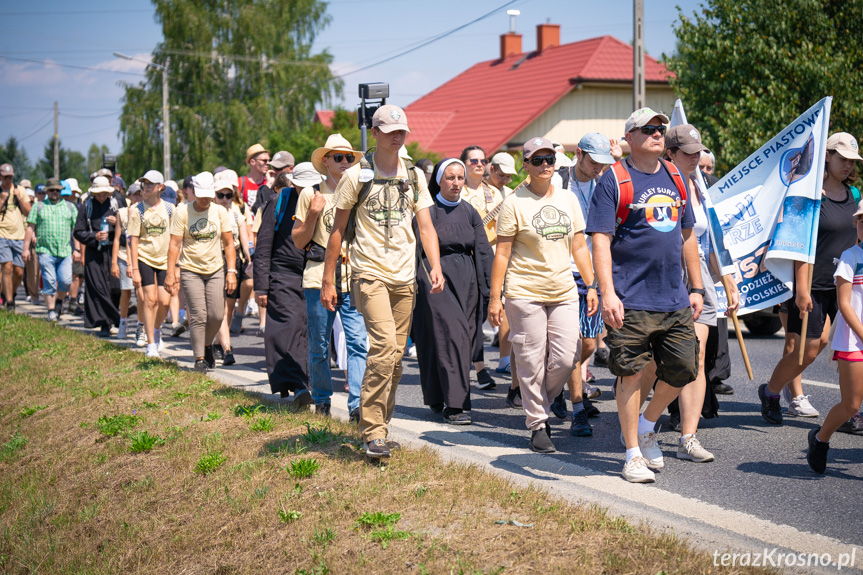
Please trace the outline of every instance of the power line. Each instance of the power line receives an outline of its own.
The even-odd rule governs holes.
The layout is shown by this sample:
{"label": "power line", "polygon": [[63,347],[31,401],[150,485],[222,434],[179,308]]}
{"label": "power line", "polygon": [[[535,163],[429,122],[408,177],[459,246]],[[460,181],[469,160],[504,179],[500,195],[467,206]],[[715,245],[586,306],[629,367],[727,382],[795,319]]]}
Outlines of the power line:
{"label": "power line", "polygon": [[39,132],[49,125],[53,120],[52,113],[49,112],[48,116],[48,120],[43,124],[25,136],[17,139],[22,142],[27,139],[31,137]]}
{"label": "power line", "polygon": [[145,74],[138,72],[119,71],[99,68],[66,64],[45,60],[37,60],[4,56],[0,56],[0,58],[17,61],[40,64],[48,66],[57,66],[83,70],[87,70],[108,73],[139,76],[137,77],[145,76]]}
{"label": "power line", "polygon": [[71,114],[60,111],[59,114],[60,116],[72,118],[83,118],[87,119],[100,118],[112,116],[118,116],[117,112],[111,112],[103,114],[91,115],[83,115]]}

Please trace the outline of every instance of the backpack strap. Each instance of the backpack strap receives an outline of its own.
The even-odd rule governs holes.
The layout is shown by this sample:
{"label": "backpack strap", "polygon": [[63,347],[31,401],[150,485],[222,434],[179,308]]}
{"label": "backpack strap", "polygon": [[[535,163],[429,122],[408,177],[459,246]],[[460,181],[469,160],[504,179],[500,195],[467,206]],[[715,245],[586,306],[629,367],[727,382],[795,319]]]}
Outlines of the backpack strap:
{"label": "backpack strap", "polygon": [[240,180],[241,183],[240,188],[240,193],[244,204],[245,202],[246,204],[247,199],[245,191],[246,185],[246,177],[241,177]]}
{"label": "backpack strap", "polygon": [[687,189],[680,171],[670,162],[660,158],[661,164],[673,181],[680,196],[680,200],[668,203],[634,204],[634,189],[631,176],[625,160],[617,161],[612,167],[618,192],[615,223],[615,227],[622,225],[627,219],[633,208],[639,209],[661,207],[668,205],[676,207],[684,207],[687,202]]}
{"label": "backpack strap", "polygon": [[861,194],[859,190],[859,189],[854,186],[849,186],[851,191],[851,193],[854,199],[855,203],[859,204],[861,200]]}

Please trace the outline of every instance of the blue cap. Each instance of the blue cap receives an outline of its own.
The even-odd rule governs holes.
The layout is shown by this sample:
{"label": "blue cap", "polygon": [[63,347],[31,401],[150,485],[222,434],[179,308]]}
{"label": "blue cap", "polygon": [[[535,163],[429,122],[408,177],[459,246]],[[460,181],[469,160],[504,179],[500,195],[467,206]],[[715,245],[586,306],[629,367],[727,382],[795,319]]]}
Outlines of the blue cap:
{"label": "blue cap", "polygon": [[61,191],[61,196],[72,196],[73,192],[70,185],[66,182],[68,181],[62,180],[61,183],[63,187]]}
{"label": "blue cap", "polygon": [[38,184],[37,184],[34,191],[37,193],[39,193],[46,192],[45,187],[45,185],[41,183],[40,183]]}
{"label": "blue cap", "polygon": [[161,194],[161,199],[165,201],[173,204],[177,204],[177,192],[173,188],[166,186]]}
{"label": "blue cap", "polygon": [[598,133],[588,133],[582,137],[578,145],[582,152],[590,155],[591,159],[599,163],[606,164],[615,164],[615,159],[610,155],[611,147],[609,139],[603,135]]}

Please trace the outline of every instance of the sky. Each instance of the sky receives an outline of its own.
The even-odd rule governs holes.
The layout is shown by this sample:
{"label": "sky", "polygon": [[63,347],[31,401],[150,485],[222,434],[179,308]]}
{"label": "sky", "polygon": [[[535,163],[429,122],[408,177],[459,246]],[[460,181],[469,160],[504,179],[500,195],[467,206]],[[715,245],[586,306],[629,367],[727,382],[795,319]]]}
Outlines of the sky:
{"label": "sky", "polygon": [[[29,2],[3,2],[0,13],[3,29],[0,45],[0,142],[14,134],[33,162],[42,157],[44,148],[53,135],[53,105],[58,101],[60,141],[64,147],[86,153],[91,144],[106,145],[112,152],[121,153],[119,118],[124,84],[141,82],[146,63],[119,59],[112,54],[117,51],[146,61],[162,37],[152,4],[145,0],[108,1],[104,0],[33,0]],[[520,10],[514,29],[523,36],[523,49],[530,52],[536,48],[536,24],[547,22],[561,24],[561,44],[609,34],[629,43],[632,39],[632,0],[605,0],[597,3],[578,0],[491,0],[418,2],[414,0],[332,0],[327,3],[331,22],[317,37],[312,51],[328,50],[334,57],[332,71],[344,77],[344,97],[331,103],[352,109],[358,104],[357,85],[364,82],[389,82],[391,103],[405,106],[478,62],[499,57],[499,36],[509,30],[508,8]],[[644,0],[644,33],[647,53],[655,57],[675,52],[673,27],[678,21],[677,5],[688,15],[699,9],[701,0]],[[469,23],[487,14],[491,15],[437,41],[385,63],[374,64],[420,44],[424,40]],[[372,20],[377,24],[373,32],[357,24]]]}

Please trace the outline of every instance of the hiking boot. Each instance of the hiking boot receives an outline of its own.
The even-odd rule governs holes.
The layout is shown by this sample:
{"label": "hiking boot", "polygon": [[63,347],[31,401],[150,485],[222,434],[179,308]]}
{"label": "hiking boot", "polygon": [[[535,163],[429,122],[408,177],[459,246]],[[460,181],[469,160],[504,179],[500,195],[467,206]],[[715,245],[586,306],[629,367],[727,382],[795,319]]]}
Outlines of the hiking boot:
{"label": "hiking boot", "polygon": [[863,413],[858,412],[849,420],[841,425],[837,430],[839,432],[857,435],[863,435]]}
{"label": "hiking boot", "polygon": [[808,395],[800,395],[793,398],[789,404],[787,413],[794,416],[811,418],[818,417],[819,413],[811,404],[809,400],[812,397]]}
{"label": "hiking boot", "polygon": [[51,322],[55,322],[59,319],[57,314],[54,310],[50,310],[52,311],[49,311],[47,317],[47,321]]}
{"label": "hiking boot", "polygon": [[593,365],[601,367],[607,367],[608,358],[609,354],[608,348],[597,348],[593,356]]}
{"label": "hiking boot", "polygon": [[589,384],[596,380],[588,380],[583,386],[583,395],[587,396],[590,399],[595,399],[600,397],[602,392],[598,387]]}
{"label": "hiking boot", "polygon": [[138,323],[136,330],[136,336],[135,334],[136,344],[137,347],[143,347],[147,345],[147,340],[145,332],[145,328],[143,323]]}
{"label": "hiking boot", "polygon": [[78,304],[75,309],[73,313],[76,316],[80,316],[84,315],[84,311],[82,305]]}
{"label": "hiking boot", "polygon": [[98,337],[107,338],[111,336],[111,327],[106,325],[107,326],[102,326],[97,334]]}
{"label": "hiking boot", "polygon": [[385,457],[390,457],[391,453],[384,439],[376,439],[369,442],[364,442],[363,446],[368,457],[377,459]]}
{"label": "hiking boot", "polygon": [[127,319],[121,319],[119,325],[117,334],[117,338],[122,340],[127,338]]}
{"label": "hiking boot", "polygon": [[588,420],[588,413],[584,410],[576,412],[574,411],[571,416],[571,422],[570,435],[577,437],[588,437],[593,435],[592,428]]}
{"label": "hiking boot", "polygon": [[225,351],[223,357],[223,366],[230,366],[236,364],[236,361],[234,355],[230,349]]}
{"label": "hiking boot", "polygon": [[653,469],[660,469],[664,467],[663,455],[661,450],[658,445],[657,441],[656,432],[650,431],[638,435],[639,447],[643,456],[646,460],[649,467]]}
{"label": "hiking boot", "polygon": [[244,317],[242,313],[234,313],[229,329],[231,334],[239,334],[243,332],[243,325],[242,325]]}
{"label": "hiking boot", "polygon": [[720,395],[733,395],[734,391],[733,387],[729,385],[722,382],[720,382],[713,385],[713,389],[715,394]]}
{"label": "hiking boot", "polygon": [[589,417],[598,417],[601,413],[599,409],[595,406],[587,395],[582,395],[582,403],[586,412]]}
{"label": "hiking boot", "polygon": [[212,347],[214,360],[223,360],[225,355],[225,350],[221,344],[214,344]]}
{"label": "hiking boot", "polygon": [[349,415],[349,423],[354,425],[358,425],[359,423],[359,407],[357,407],[352,410]]}
{"label": "hiking boot", "polygon": [[562,419],[566,419],[568,412],[563,390],[553,401],[550,406],[550,410],[557,418]]}
{"label": "hiking boot", "polygon": [[196,359],[193,371],[206,374],[208,370],[207,363],[203,358]]}
{"label": "hiking boot", "polygon": [[715,459],[712,453],[703,448],[695,435],[692,435],[677,447],[677,458],[692,461],[698,463],[707,462],[711,462]]}
{"label": "hiking boot", "polygon": [[477,385],[478,389],[483,390],[490,390],[496,388],[496,383],[486,368],[484,368],[477,373]]}
{"label": "hiking boot", "polygon": [[441,403],[437,404],[433,404],[428,406],[433,413],[438,414],[442,414],[444,411],[445,407],[446,407],[444,403]]}
{"label": "hiking boot", "polygon": [[777,425],[781,425],[783,421],[780,405],[780,400],[779,396],[767,396],[767,383],[760,385],[758,389],[758,396],[761,402],[761,416],[769,423]]}
{"label": "hiking boot", "polygon": [[511,408],[516,409],[522,409],[522,400],[519,386],[515,388],[510,388],[507,393],[506,401],[506,405]]}
{"label": "hiking boot", "polygon": [[623,476],[628,482],[635,483],[646,483],[655,482],[655,474],[649,469],[647,460],[644,457],[636,456],[625,463],[623,470]]}
{"label": "hiking boot", "polygon": [[393,451],[401,449],[401,444],[395,441],[388,438],[385,441],[387,448],[391,451]]}
{"label": "hiking boot", "polygon": [[829,443],[821,442],[817,440],[816,436],[821,427],[810,430],[808,436],[808,442],[807,461],[811,469],[817,473],[822,474],[826,473],[827,457],[829,449]]}
{"label": "hiking boot", "polygon": [[310,391],[305,389],[300,389],[302,390],[295,391],[293,405],[297,407],[303,407],[311,405],[314,402]]}
{"label": "hiking boot", "polygon": [[324,403],[315,406],[315,413],[323,416],[329,418],[331,417],[331,403]]}
{"label": "hiking boot", "polygon": [[171,324],[171,337],[180,337],[186,330],[186,326],[182,323],[177,323]]}
{"label": "hiking boot", "polygon": [[446,408],[443,412],[443,422],[455,425],[471,425],[471,417],[461,409],[453,408]]}
{"label": "hiking boot", "polygon": [[531,431],[530,444],[530,449],[535,452],[542,453],[552,453],[556,451],[555,447],[551,441],[549,434],[546,428],[539,428],[541,429]]}
{"label": "hiking boot", "polygon": [[215,361],[213,349],[213,346],[205,346],[204,351],[204,358],[206,362],[209,369],[215,369]]}

